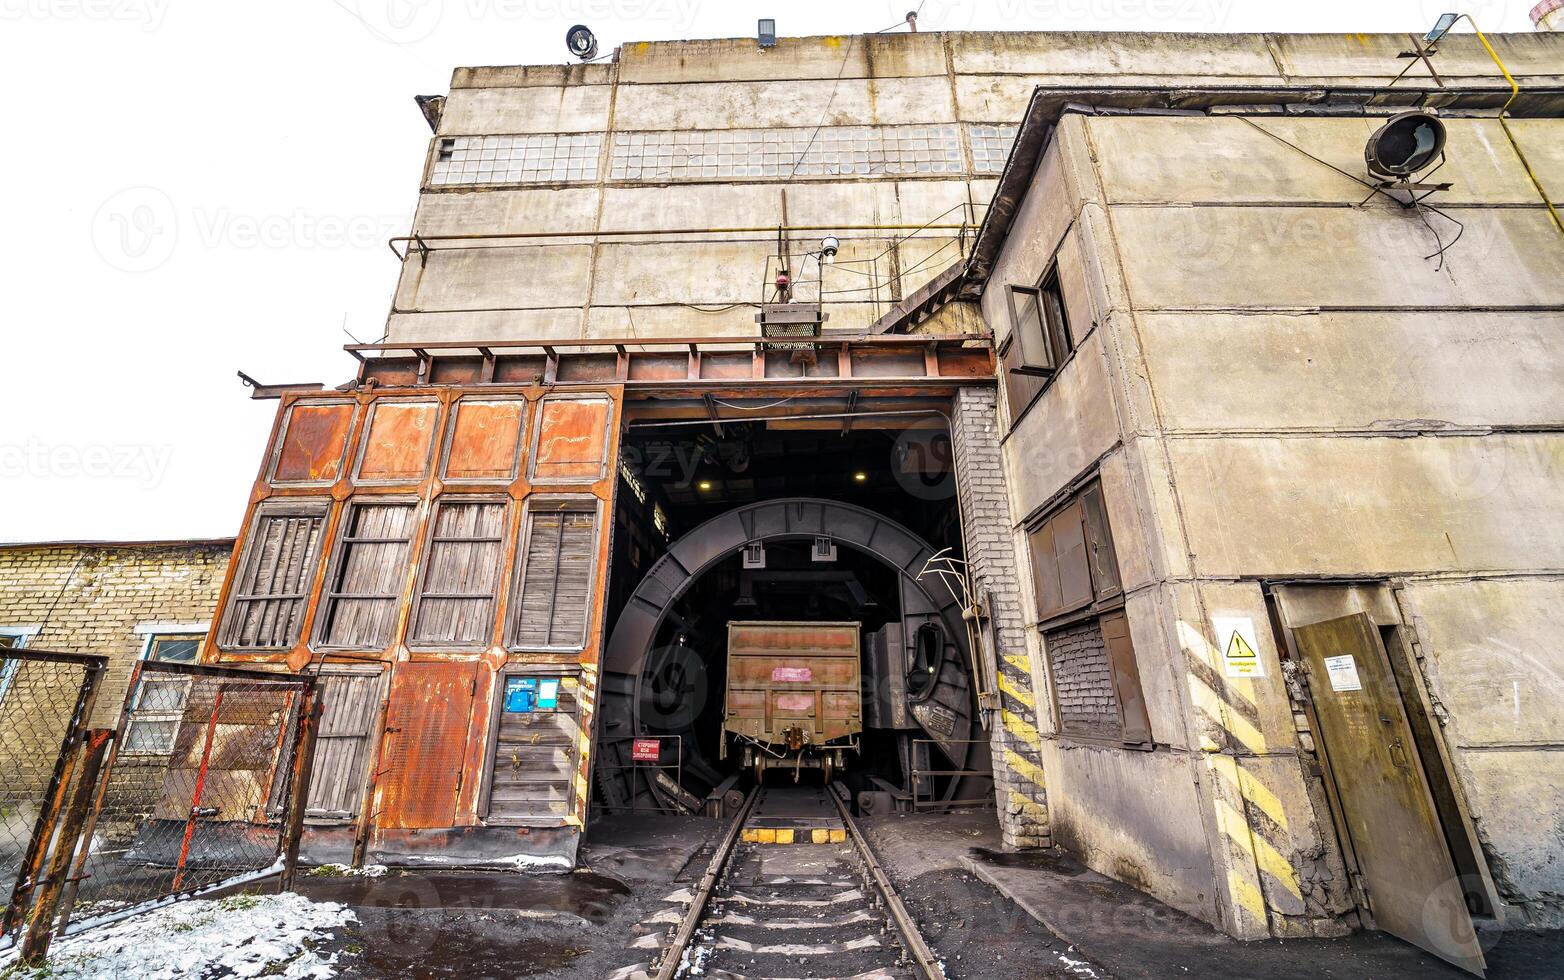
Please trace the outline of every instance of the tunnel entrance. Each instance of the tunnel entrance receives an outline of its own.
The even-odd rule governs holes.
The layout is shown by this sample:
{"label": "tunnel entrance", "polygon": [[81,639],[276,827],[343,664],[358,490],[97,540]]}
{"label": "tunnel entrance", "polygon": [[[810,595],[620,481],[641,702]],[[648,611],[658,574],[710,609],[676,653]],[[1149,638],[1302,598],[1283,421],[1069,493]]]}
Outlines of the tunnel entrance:
{"label": "tunnel entrance", "polygon": [[[766,421],[719,422],[632,416],[622,442],[608,611],[611,628],[601,673],[593,799],[595,813],[642,810],[719,812],[722,798],[755,782],[818,781],[828,774],[843,780],[863,806],[887,811],[993,799],[988,750],[976,702],[971,642],[958,584],[928,567],[938,554],[960,557],[962,546],[948,429],[943,411],[862,412],[845,422],[831,408],[794,401],[782,419],[777,405],[756,407]],[[797,659],[827,635],[851,635],[857,660],[851,681],[820,687],[821,662]],[[772,658],[745,657],[743,684],[730,674],[730,626],[771,626],[784,639]]]}

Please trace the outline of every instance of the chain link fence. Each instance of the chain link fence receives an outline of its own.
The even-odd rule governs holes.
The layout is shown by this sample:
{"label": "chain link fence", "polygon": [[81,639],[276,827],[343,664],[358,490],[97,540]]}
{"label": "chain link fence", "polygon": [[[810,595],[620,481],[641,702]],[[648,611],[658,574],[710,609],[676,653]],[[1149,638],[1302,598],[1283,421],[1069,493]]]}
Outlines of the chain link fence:
{"label": "chain link fence", "polygon": [[39,877],[47,845],[66,792],[71,751],[90,710],[92,697],[108,663],[103,657],[14,649],[0,650],[0,880],[7,902],[0,930],[0,946],[11,945]]}
{"label": "chain link fence", "polygon": [[290,837],[298,828],[291,812],[303,753],[311,750],[299,721],[313,688],[314,678],[175,663],[143,662],[133,674],[121,719],[59,905],[58,928],[74,932],[166,902],[281,872]]}

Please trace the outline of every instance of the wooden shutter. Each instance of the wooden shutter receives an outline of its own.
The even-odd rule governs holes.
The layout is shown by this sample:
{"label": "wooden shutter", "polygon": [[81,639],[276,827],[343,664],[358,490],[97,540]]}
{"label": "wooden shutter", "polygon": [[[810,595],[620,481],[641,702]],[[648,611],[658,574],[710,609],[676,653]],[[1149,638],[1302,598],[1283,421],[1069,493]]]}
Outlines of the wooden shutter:
{"label": "wooden shutter", "polygon": [[1029,548],[1034,572],[1034,592],[1037,605],[1037,619],[1045,620],[1090,602],[1093,594],[1083,518],[1082,504],[1077,500],[1029,534]]}
{"label": "wooden shutter", "polygon": [[266,649],[291,647],[298,641],[307,597],[317,570],[328,501],[262,503],[242,555],[219,636],[219,643],[226,648]]}
{"label": "wooden shutter", "polygon": [[494,632],[494,615],[503,557],[506,505],[503,501],[452,499],[439,502],[428,549],[425,555],[421,590],[409,639],[414,643],[468,645],[487,644]]}
{"label": "wooden shutter", "polygon": [[459,662],[404,662],[396,666],[388,708],[384,780],[381,785],[379,826],[388,829],[448,828],[454,825],[456,800],[463,769],[477,666],[475,661]]}
{"label": "wooden shutter", "polygon": [[331,583],[324,597],[320,641],[327,646],[380,650],[390,642],[396,623],[407,566],[414,511],[412,503],[353,502],[350,508],[337,549]]}
{"label": "wooden shutter", "polygon": [[1099,622],[1108,654],[1120,716],[1120,739],[1127,744],[1146,745],[1151,743],[1151,731],[1135,655],[1125,613],[1117,611],[1102,616]]}
{"label": "wooden shutter", "polygon": [[1094,483],[1082,491],[1081,500],[1083,505],[1093,587],[1096,598],[1100,600],[1121,592],[1122,588],[1117,565],[1116,556],[1100,483]]}
{"label": "wooden shutter", "polygon": [[540,820],[562,821],[573,812],[573,790],[580,735],[579,725],[578,682],[575,677],[526,677],[540,684],[558,683],[557,701],[552,708],[537,704],[527,711],[508,710],[505,680],[522,679],[514,675],[503,679],[499,689],[498,722],[485,817],[492,822]]}
{"label": "wooden shutter", "polygon": [[1023,367],[1019,344],[1014,333],[1000,350],[1001,370],[1010,422],[1014,423],[1037,398],[1047,383],[1047,377],[1026,372]]}
{"label": "wooden shutter", "polygon": [[327,674],[320,675],[317,689],[323,705],[305,816],[315,821],[351,820],[358,814],[372,734],[381,699],[382,676],[379,672]]}
{"label": "wooden shutter", "polygon": [[580,648],[584,643],[592,605],[592,573],[598,538],[596,505],[594,500],[587,510],[573,504],[570,509],[529,511],[524,566],[521,577],[512,646],[530,648]]}

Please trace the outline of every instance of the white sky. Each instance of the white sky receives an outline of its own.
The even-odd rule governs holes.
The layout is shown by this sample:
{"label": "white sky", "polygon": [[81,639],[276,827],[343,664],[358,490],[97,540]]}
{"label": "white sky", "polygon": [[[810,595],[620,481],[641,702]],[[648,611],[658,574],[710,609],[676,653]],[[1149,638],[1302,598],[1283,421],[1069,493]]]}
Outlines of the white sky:
{"label": "white sky", "polygon": [[[381,335],[397,268],[384,240],[408,230],[429,133],[412,96],[446,92],[452,66],[563,62],[563,32],[576,21],[592,25],[605,55],[623,41],[752,35],[757,16],[774,16],[783,35],[867,32],[895,25],[918,0],[765,0],[272,0],[0,0],[0,75],[8,133],[0,165],[6,195],[0,221],[0,366],[0,541],[225,536],[236,532],[276,403],[249,401],[234,372],[242,369],[263,382],[344,381],[353,373],[343,327],[367,342]],[[921,29],[1130,29],[1196,31],[1421,31],[1445,8],[1472,12],[1486,31],[1528,31],[1526,0],[925,0]]]}

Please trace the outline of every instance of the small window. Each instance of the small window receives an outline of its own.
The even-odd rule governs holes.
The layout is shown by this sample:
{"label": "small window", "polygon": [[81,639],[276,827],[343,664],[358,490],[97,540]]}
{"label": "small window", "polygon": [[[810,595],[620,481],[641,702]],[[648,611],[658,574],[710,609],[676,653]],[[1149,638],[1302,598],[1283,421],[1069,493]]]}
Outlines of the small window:
{"label": "small window", "polygon": [[311,501],[269,501],[261,504],[245,544],[218,637],[223,648],[268,649],[288,649],[298,641],[304,616],[305,602],[317,570],[329,500]]}
{"label": "small window", "polygon": [[464,500],[458,498],[441,500],[437,507],[423,569],[410,639],[415,644],[486,645],[494,633],[495,610],[502,569],[506,508],[504,500]]}
{"label": "small window", "polygon": [[321,624],[317,632],[320,643],[331,648],[382,649],[390,643],[396,623],[408,563],[415,507],[411,502],[383,502],[373,500],[352,502],[343,521],[343,530],[334,555],[333,570],[321,602]]}
{"label": "small window", "polygon": [[1018,419],[1035,400],[1074,349],[1074,340],[1068,320],[1055,264],[1036,287],[1011,286],[1009,290],[1011,332],[1000,352],[1011,421]]}
{"label": "small window", "polygon": [[522,565],[517,581],[510,645],[514,648],[537,649],[580,649],[584,644],[592,606],[594,560],[598,544],[596,498],[531,505],[525,522]]}
{"label": "small window", "polygon": [[142,674],[127,714],[122,752],[131,755],[169,755],[173,752],[190,688],[191,677],[146,671]]}
{"label": "small window", "polygon": [[198,658],[201,646],[205,638],[203,634],[171,634],[151,634],[148,639],[146,650],[145,659],[163,662],[186,663],[195,663]]}
{"label": "small window", "polygon": [[[39,631],[38,627],[0,627],[0,650],[9,649],[18,649],[26,646],[29,639]],[[12,684],[20,664],[19,660],[8,658],[0,661],[0,700],[4,699]]]}

